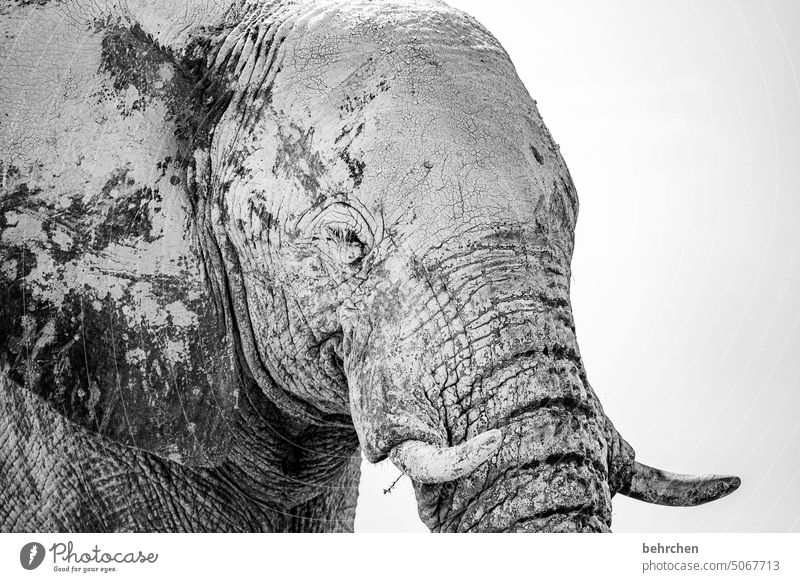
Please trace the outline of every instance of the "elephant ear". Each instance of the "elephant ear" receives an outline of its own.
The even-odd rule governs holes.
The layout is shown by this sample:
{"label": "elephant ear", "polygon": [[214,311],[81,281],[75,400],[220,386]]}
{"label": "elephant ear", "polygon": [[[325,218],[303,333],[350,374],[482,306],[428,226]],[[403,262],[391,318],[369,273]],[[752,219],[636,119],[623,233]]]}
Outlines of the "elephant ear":
{"label": "elephant ear", "polygon": [[[160,47],[146,31],[122,17],[104,13],[84,15],[71,3],[23,3],[0,9],[0,108],[0,172],[3,176],[0,203],[0,361],[12,379],[40,396],[73,422],[104,436],[189,465],[214,464],[226,455],[239,385],[229,314],[220,293],[209,283],[194,194],[186,172],[202,157],[203,133],[195,68],[177,60],[175,47]],[[185,33],[188,27],[167,21]]]}

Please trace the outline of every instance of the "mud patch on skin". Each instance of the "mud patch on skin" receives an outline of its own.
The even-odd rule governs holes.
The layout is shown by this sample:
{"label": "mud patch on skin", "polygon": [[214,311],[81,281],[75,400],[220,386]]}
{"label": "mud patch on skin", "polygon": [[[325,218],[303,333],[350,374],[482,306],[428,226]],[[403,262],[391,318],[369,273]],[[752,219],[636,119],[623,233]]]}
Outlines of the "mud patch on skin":
{"label": "mud patch on skin", "polygon": [[116,107],[122,117],[129,117],[135,112],[145,112],[151,105],[162,104],[166,109],[165,121],[172,121],[176,124],[174,134],[181,145],[180,158],[190,160],[193,147],[208,147],[211,132],[230,103],[233,92],[228,85],[227,76],[210,70],[207,64],[215,49],[209,37],[199,36],[192,39],[181,61],[177,62],[173,55],[157,46],[139,26],[128,28],[110,28],[103,39],[99,69],[110,77],[111,83],[94,96],[100,101],[109,99],[116,102]]}
{"label": "mud patch on skin", "polygon": [[0,201],[0,346],[11,378],[43,398],[73,422],[118,441],[165,455],[168,447],[186,463],[204,464],[226,455],[231,416],[236,405],[237,382],[227,325],[218,321],[219,313],[206,294],[190,259],[181,221],[167,218],[180,212],[174,200],[162,200],[157,186],[169,181],[175,166],[165,160],[152,187],[136,183],[126,166],[113,171],[93,197],[70,192],[67,204],[53,210],[48,202],[50,191],[41,191],[34,171],[7,181],[6,195]]}
{"label": "mud patch on skin", "polygon": [[[384,78],[376,85],[374,89],[365,92],[359,95],[346,95],[344,102],[339,108],[343,115],[349,115],[356,112],[362,111],[367,105],[381,94],[389,90],[390,86],[388,80]],[[372,58],[370,57],[367,62],[371,62]]]}
{"label": "mud patch on skin", "polygon": [[[278,227],[278,223],[276,217],[268,210],[264,207],[261,196],[256,196],[249,201],[250,215],[250,222],[252,230],[252,235],[254,239],[260,239],[269,241],[274,234]],[[265,194],[262,199],[267,199]]]}
{"label": "mud patch on skin", "polygon": [[[3,191],[0,196],[0,233],[10,224],[6,213],[15,211],[19,208],[26,206],[27,202],[39,192],[38,190],[32,191],[29,188],[27,183],[23,182],[14,185],[14,187]],[[2,179],[4,183],[8,180],[12,180],[18,174],[11,168]]]}
{"label": "mud patch on skin", "polygon": [[340,158],[346,163],[351,180],[352,179],[354,188],[358,188],[362,181],[366,164],[361,160],[351,156],[348,150],[344,149],[340,154]]}
{"label": "mud patch on skin", "polygon": [[[153,225],[151,214],[159,212],[162,199],[158,190],[145,186],[136,187],[134,179],[127,177],[128,171],[124,169],[119,171],[106,183],[101,192],[101,199],[110,201],[109,208],[105,209],[105,215],[98,223],[90,245],[93,250],[102,250],[112,243],[132,238],[152,242],[158,238],[153,233]],[[83,211],[89,210],[82,207]]]}
{"label": "mud patch on skin", "polygon": [[30,333],[25,331],[26,326],[23,319],[30,308],[34,307],[35,303],[27,296],[17,282],[23,280],[36,266],[36,256],[23,246],[4,246],[0,250],[0,261],[4,266],[3,272],[0,278],[0,321],[5,322],[0,327],[0,346],[5,347],[12,356],[22,357],[31,346]]}
{"label": "mud patch on skin", "polygon": [[[73,422],[125,444],[139,446],[166,456],[169,447],[180,451],[186,462],[203,463],[223,452],[227,443],[220,437],[210,446],[197,440],[228,433],[227,419],[216,406],[233,396],[230,375],[234,363],[208,347],[226,345],[225,330],[212,314],[198,320],[195,314],[203,312],[202,300],[189,299],[178,283],[164,280],[158,290],[166,302],[162,326],[143,320],[131,323],[125,305],[137,305],[127,291],[119,302],[97,299],[90,289],[69,291],[59,307],[40,300],[22,285],[4,280],[0,290],[3,303],[0,315],[5,324],[0,332],[0,344],[10,359],[10,377],[42,397]],[[19,270],[17,278],[36,263],[25,249],[14,249]]]}
{"label": "mud patch on skin", "polygon": [[58,4],[62,2],[62,0],[13,0],[12,4],[22,7],[27,6],[44,6],[50,4]]}
{"label": "mud patch on skin", "polygon": [[[78,196],[73,197],[68,207],[59,212],[44,212],[36,197],[41,193],[38,189],[30,190],[27,183],[18,184],[0,207],[0,233],[13,226],[25,231],[30,242],[39,239],[56,265],[63,265],[79,259],[86,253],[102,251],[115,243],[128,245],[132,241],[153,242],[158,239],[158,233],[154,231],[153,216],[161,211],[162,198],[158,190],[137,184],[128,176],[129,170],[124,168],[115,171],[97,196],[87,201]],[[37,230],[41,230],[41,235],[36,235]]]}
{"label": "mud patch on skin", "polygon": [[279,145],[274,165],[272,169],[273,175],[278,176],[282,172],[287,177],[293,178],[299,182],[303,189],[311,195],[316,195],[320,188],[320,180],[326,169],[320,154],[312,144],[314,136],[314,128],[304,129],[292,122],[286,132],[279,124],[278,140]]}
{"label": "mud patch on skin", "polygon": [[337,144],[343,139],[347,136],[350,136],[350,143],[356,138],[363,132],[365,124],[363,121],[354,126],[352,125],[346,125],[342,128],[341,132],[333,142]]}
{"label": "mud patch on skin", "polygon": [[[172,85],[175,81],[175,73],[170,60],[165,53],[155,46],[137,25],[129,29],[119,29],[108,34],[102,41],[102,46],[100,70],[106,72],[112,78],[112,85],[118,100],[118,109],[123,116],[127,117],[135,111],[144,111],[155,96],[164,99],[172,113],[176,113],[178,104],[171,98],[176,93]],[[179,91],[178,94],[187,92]]]}

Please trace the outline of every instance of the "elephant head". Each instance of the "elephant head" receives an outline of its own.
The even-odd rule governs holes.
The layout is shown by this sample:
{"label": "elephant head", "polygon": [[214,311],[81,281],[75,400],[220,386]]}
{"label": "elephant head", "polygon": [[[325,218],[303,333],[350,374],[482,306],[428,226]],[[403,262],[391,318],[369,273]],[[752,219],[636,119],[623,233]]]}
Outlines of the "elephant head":
{"label": "elephant head", "polygon": [[414,481],[421,519],[435,531],[605,531],[611,524],[611,497],[616,493],[666,505],[695,505],[735,491],[736,477],[674,475],[642,465],[606,416],[590,385],[580,356],[569,298],[570,266],[578,208],[577,192],[557,146],[500,44],[472,18],[433,0],[255,2],[213,7],[188,1],[174,4],[130,3],[87,10],[80,2],[29,10],[68,15],[77,44],[85,48],[93,84],[73,89],[91,104],[62,100],[60,124],[79,128],[47,146],[47,130],[30,117],[31,105],[15,105],[21,135],[37,134],[31,149],[19,144],[3,171],[9,196],[2,216],[7,330],[3,346],[9,377],[44,398],[83,429],[164,457],[184,468],[208,467],[220,481],[264,505],[292,507],[319,494],[360,449],[371,463],[389,458]]}

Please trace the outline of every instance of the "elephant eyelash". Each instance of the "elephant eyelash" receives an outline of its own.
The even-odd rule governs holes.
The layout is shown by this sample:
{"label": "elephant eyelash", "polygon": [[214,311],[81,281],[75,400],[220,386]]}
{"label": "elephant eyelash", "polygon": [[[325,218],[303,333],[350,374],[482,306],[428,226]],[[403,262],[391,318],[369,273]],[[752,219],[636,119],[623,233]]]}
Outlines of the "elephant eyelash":
{"label": "elephant eyelash", "polygon": [[313,241],[325,241],[340,248],[340,252],[324,252],[325,256],[338,262],[347,264],[350,267],[360,268],[367,251],[367,246],[353,229],[337,226],[324,228],[324,232],[312,238]]}
{"label": "elephant eyelash", "polygon": [[352,229],[330,228],[328,232],[329,233],[328,240],[349,244],[365,246],[363,242],[359,239],[357,235]]}
{"label": "elephant eyelash", "polygon": [[353,230],[337,228],[329,228],[324,236],[313,236],[311,240],[314,241],[325,240],[336,243],[351,245],[366,246],[364,243]]}

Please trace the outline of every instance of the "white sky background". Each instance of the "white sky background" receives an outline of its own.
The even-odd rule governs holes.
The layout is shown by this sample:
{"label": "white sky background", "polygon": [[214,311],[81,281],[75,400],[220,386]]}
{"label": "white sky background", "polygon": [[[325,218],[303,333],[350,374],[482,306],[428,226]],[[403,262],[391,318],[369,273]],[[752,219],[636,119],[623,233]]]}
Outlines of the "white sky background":
{"label": "white sky background", "polygon": [[[572,300],[580,345],[589,379],[613,422],[645,463],[680,472],[739,474],[744,482],[740,490],[726,499],[697,508],[663,508],[615,496],[614,531],[800,531],[800,145],[800,5],[798,1],[663,0],[523,2],[508,0],[449,0],[449,4],[476,16],[504,45],[561,149],[579,191],[580,209],[573,269]],[[400,474],[387,461],[376,466],[363,463],[356,531],[428,531],[418,520],[410,480],[402,478],[389,496],[382,493]]]}

